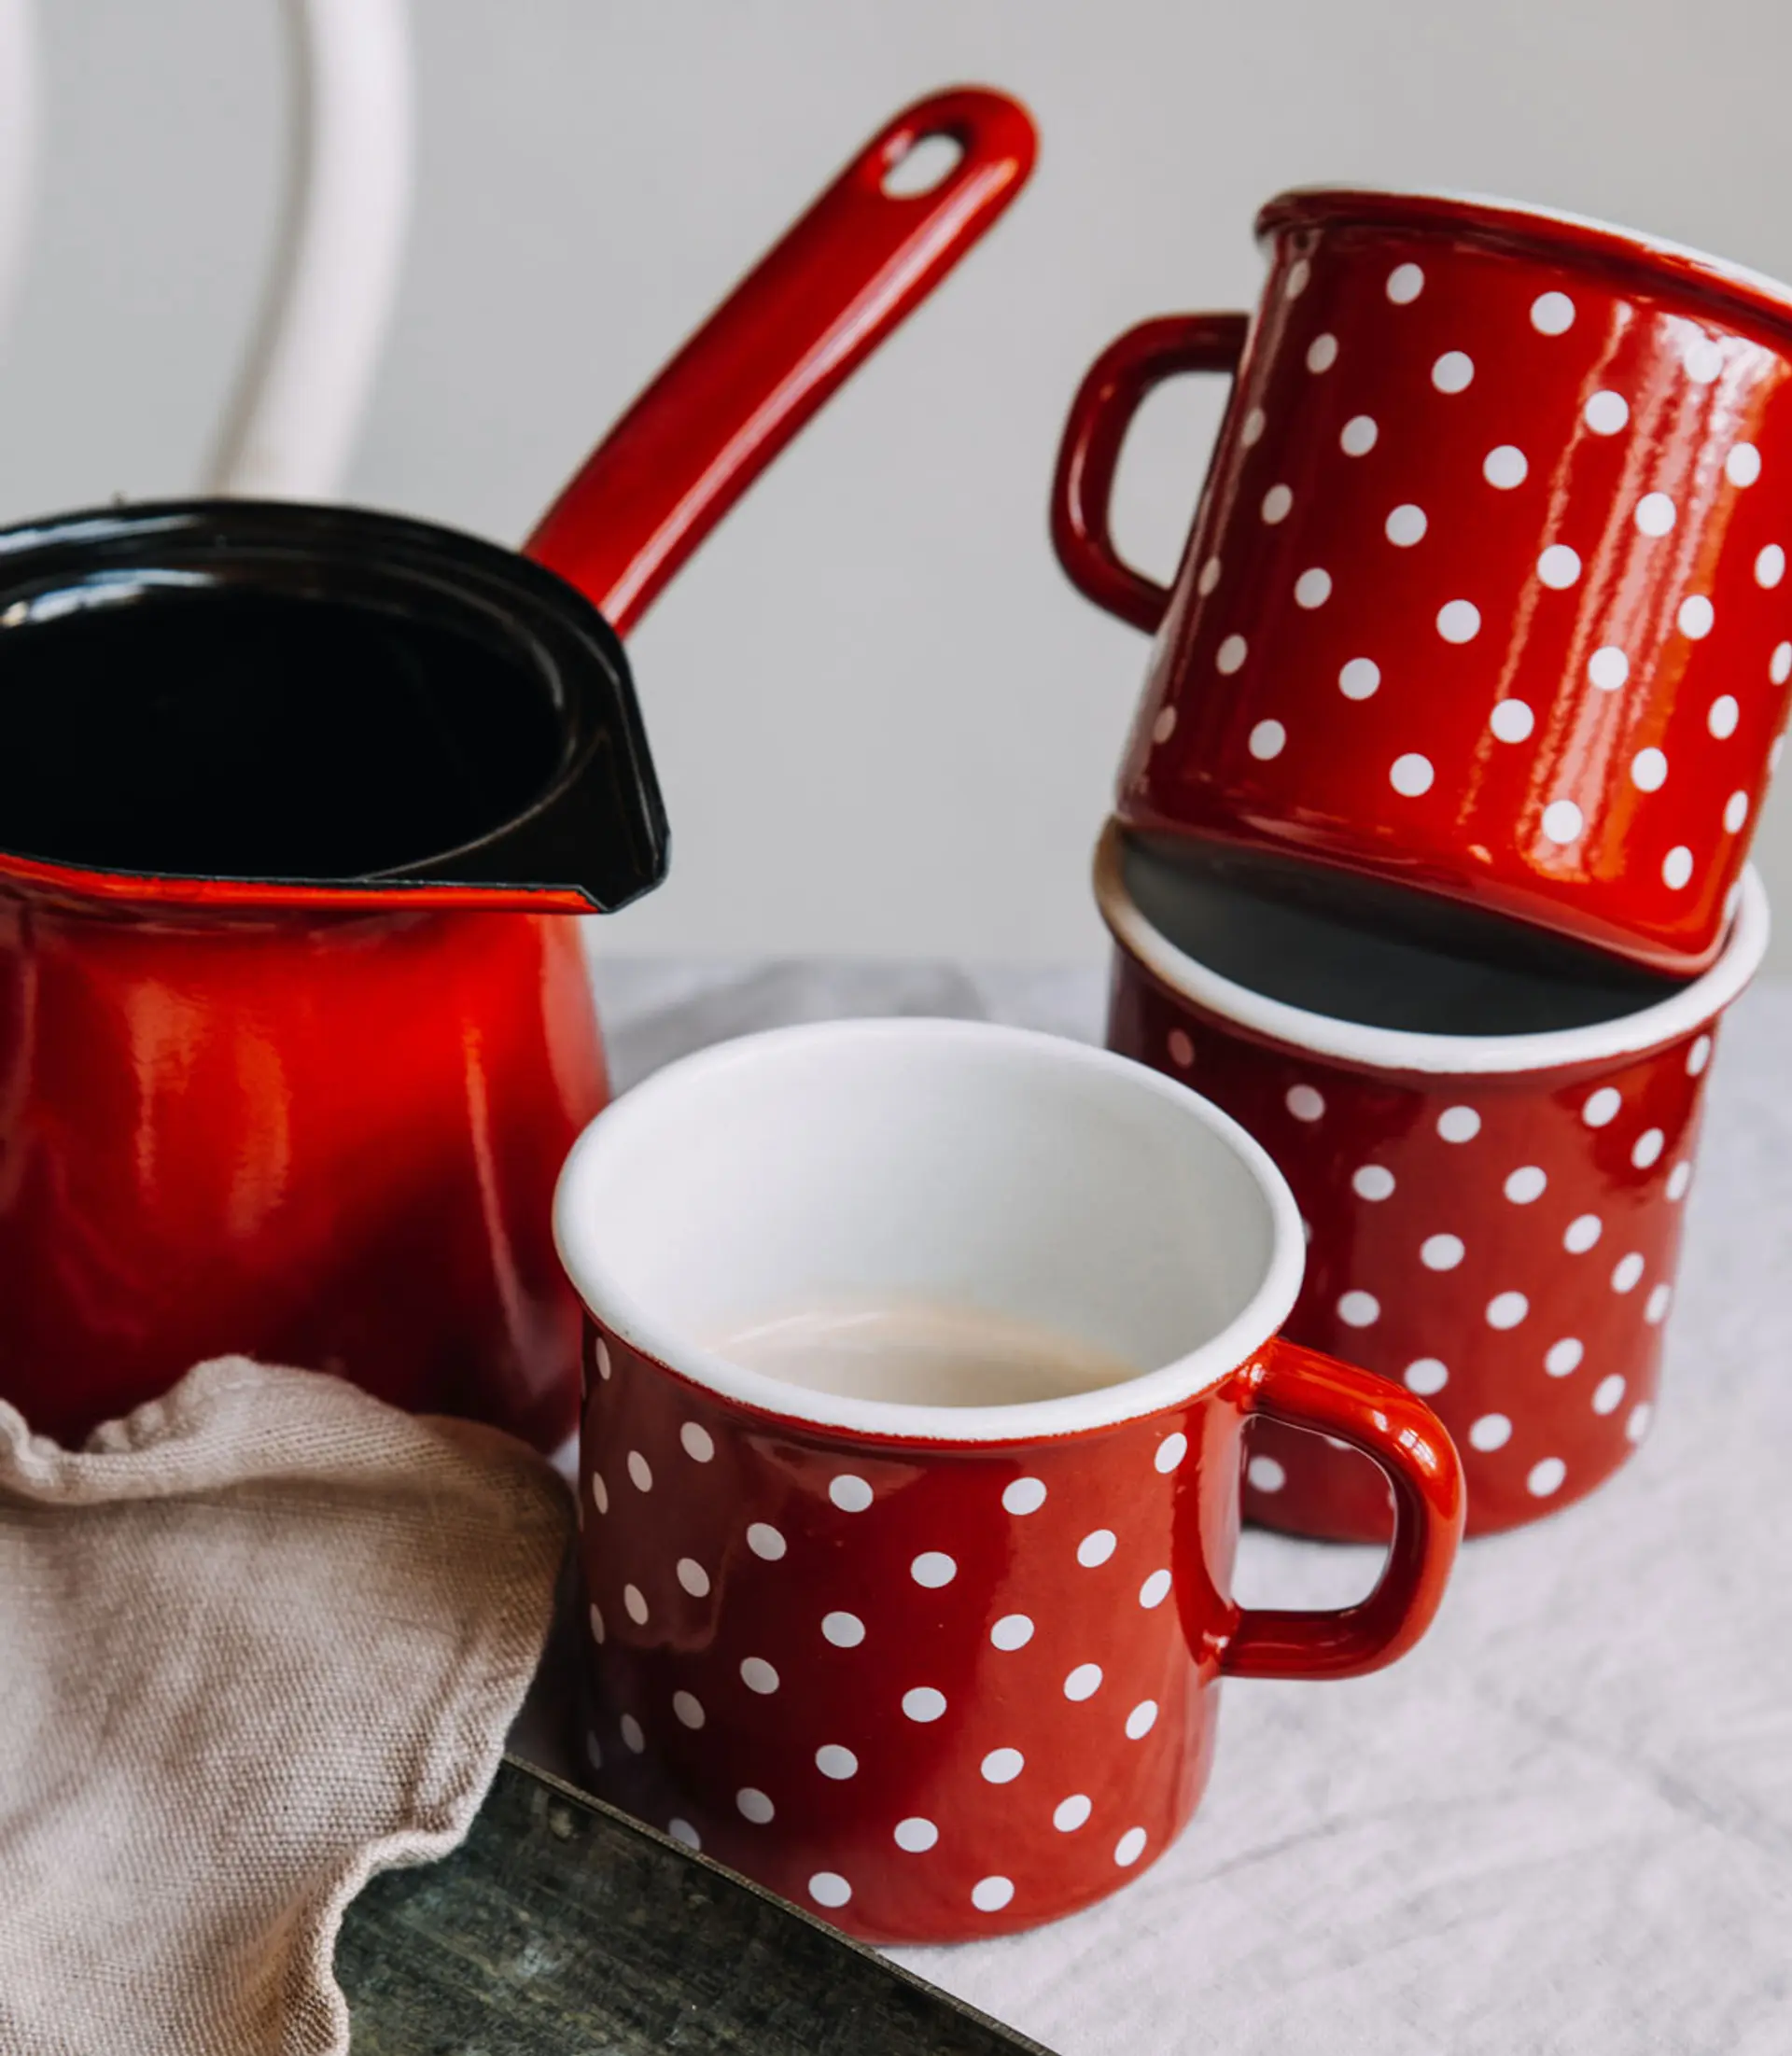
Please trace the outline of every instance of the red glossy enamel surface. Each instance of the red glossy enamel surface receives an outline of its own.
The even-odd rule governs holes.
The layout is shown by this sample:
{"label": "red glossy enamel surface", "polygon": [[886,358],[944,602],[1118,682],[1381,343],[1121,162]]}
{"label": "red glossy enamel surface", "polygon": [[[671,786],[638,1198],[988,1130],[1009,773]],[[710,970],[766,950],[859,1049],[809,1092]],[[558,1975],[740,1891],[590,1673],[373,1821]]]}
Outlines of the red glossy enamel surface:
{"label": "red glossy enamel surface", "polygon": [[[1718,297],[1639,245],[1620,262],[1596,235],[1485,236],[1475,209],[1383,206],[1373,219],[1297,195],[1265,214],[1271,268],[1175,587],[1155,597],[1161,626],[1119,785],[1128,823],[1282,849],[1480,903],[1667,969],[1697,971],[1714,959],[1786,717],[1792,654],[1789,331],[1757,299]],[[1061,457],[1054,528],[1067,568],[1086,593],[1137,622],[1149,611],[1106,541],[1105,488],[1076,493],[1081,454],[1114,447],[1142,393],[1212,343],[1219,315],[1148,323],[1108,353],[1077,397]]]}
{"label": "red glossy enamel surface", "polygon": [[[1185,1082],[1236,1117],[1275,1156],[1311,1231],[1303,1290],[1287,1333],[1421,1393],[1455,1439],[1466,1473],[1470,1534],[1521,1525],[1594,1490],[1624,1462],[1649,1430],[1715,1021],[1646,1055],[1545,1072],[1455,1077],[1374,1070],[1260,1039],[1160,984],[1123,949],[1115,953],[1108,1044]],[[1263,1421],[1253,1424],[1245,1511],[1266,1524],[1340,1539],[1382,1539],[1390,1526],[1386,1486],[1367,1462],[1318,1438]]]}
{"label": "red glossy enamel surface", "polygon": [[[1426,1410],[1345,1366],[1314,1364],[1275,1344],[1219,1387],[1177,1408],[1096,1434],[1021,1445],[890,1444],[784,1420],[724,1402],[595,1327],[581,1460],[581,1520],[592,1683],[587,1751],[595,1790],[857,1935],[886,1941],[965,1939],[1034,1925],[1102,1897],[1164,1852],[1197,1805],[1213,1750],[1217,1677],[1226,1669],[1280,1676],[1346,1676],[1393,1659],[1424,1629],[1439,1600],[1462,1519],[1460,1472]],[[1240,1434],[1248,1412],[1271,1406],[1368,1441],[1398,1469],[1407,1518],[1379,1594],[1344,1614],[1242,1614],[1227,1598],[1239,1518]]]}
{"label": "red glossy enamel surface", "polygon": [[602,1059],[576,923],[554,917],[423,911],[170,918],[80,909],[11,891],[0,902],[0,1392],[39,1431],[68,1442],[167,1389],[193,1362],[229,1350],[343,1374],[399,1406],[482,1418],[552,1448],[577,1419],[578,1311],[553,1253],[549,1215],[553,1182],[571,1140],[607,1097]]}

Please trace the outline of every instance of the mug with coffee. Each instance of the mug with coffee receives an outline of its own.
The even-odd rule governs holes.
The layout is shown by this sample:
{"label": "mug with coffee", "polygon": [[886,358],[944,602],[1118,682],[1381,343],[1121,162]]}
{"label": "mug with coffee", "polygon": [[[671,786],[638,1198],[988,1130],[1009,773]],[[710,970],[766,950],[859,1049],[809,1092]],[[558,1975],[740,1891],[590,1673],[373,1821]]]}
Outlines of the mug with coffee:
{"label": "mug with coffee", "polygon": [[[1379,1667],[1413,1644],[1437,1606],[1463,1518],[1460,1465],[1448,1437],[1418,1398],[1279,1337],[1303,1272],[1302,1229],[1289,1190],[1265,1153],[1228,1117],[1181,1085],[1104,1051],[983,1024],[892,1020],[790,1028],[705,1052],[665,1070],[598,1117],[573,1150],[555,1198],[556,1239],[590,1318],[580,1478],[594,1783],[607,1797],[866,1938],[944,1941],[1031,1926],[1100,1898],[1165,1850],[1189,1818],[1206,1779],[1221,1675],[1344,1677]],[[1338,1613],[1243,1610],[1230,1598],[1245,1421],[1268,1416],[1347,1441],[1382,1469],[1397,1511],[1388,1567],[1369,1598]]]}

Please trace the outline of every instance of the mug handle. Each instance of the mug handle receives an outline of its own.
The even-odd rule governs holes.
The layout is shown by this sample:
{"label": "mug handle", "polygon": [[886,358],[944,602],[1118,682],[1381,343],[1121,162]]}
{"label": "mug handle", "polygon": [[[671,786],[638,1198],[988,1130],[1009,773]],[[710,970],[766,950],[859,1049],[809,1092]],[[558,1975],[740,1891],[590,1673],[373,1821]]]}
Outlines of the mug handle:
{"label": "mug handle", "polygon": [[1237,312],[1160,316],[1144,322],[1118,337],[1096,358],[1071,403],[1057,458],[1051,500],[1051,538],[1060,564],[1073,585],[1094,603],[1147,633],[1155,633],[1171,600],[1170,591],[1125,564],[1114,548],[1110,524],[1112,486],[1124,441],[1137,410],[1150,392],[1171,376],[1200,371],[1235,372],[1245,344],[1250,316]]}
{"label": "mug handle", "polygon": [[1422,1636],[1437,1610],[1463,1532],[1465,1498],[1460,1458],[1440,1421],[1421,1401],[1381,1378],[1278,1336],[1239,1376],[1241,1406],[1295,1427],[1337,1437],[1376,1462],[1392,1486],[1396,1515],[1387,1560],[1373,1590],[1361,1602],[1337,1610],[1243,1609],[1219,1657],[1222,1673],[1264,1678],[1347,1678],[1375,1671],[1399,1658]]}

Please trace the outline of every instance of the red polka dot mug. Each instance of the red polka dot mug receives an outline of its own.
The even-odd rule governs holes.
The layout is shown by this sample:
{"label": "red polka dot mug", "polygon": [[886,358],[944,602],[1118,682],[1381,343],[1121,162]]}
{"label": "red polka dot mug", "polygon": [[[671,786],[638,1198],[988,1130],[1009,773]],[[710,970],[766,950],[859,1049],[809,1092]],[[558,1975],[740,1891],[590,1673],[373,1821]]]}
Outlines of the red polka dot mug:
{"label": "red polka dot mug", "polygon": [[[1718,965],[1689,985],[1654,978],[1604,958],[1496,965],[1343,923],[1241,882],[1225,861],[1130,839],[1111,823],[1096,856],[1096,896],[1116,944],[1108,1037],[1110,1046],[1195,1085],[1263,1142],[1289,1179],[1310,1238],[1304,1283],[1287,1332],[1424,1396],[1450,1432],[1465,1468],[1470,1534],[1527,1523],[1593,1490],[1619,1468],[1649,1431],[1707,1068],[1719,1016],[1757,972],[1768,941],[1766,899],[1755,873],[1744,873],[1739,916]],[[1267,1420],[1252,1423],[1245,1511],[1264,1524],[1334,1539],[1379,1540],[1391,1523],[1381,1476],[1348,1450]]]}
{"label": "red polka dot mug", "polygon": [[[1053,537],[1063,566],[1084,594],[1157,637],[1121,776],[1118,809],[1128,825],[1295,854],[1323,870],[1347,906],[1352,875],[1381,877],[1561,931],[1616,954],[1687,974],[1715,959],[1785,719],[1791,669],[1792,289],[1705,258],[1597,224],[1493,203],[1346,191],[1283,194],[1257,217],[1270,267],[1257,315],[1167,316],[1132,329],[1097,360],[1070,410],[1054,491]],[[1109,494],[1122,440],[1142,397],[1169,375],[1196,370],[1236,373],[1232,399],[1173,589],[1125,566],[1109,535]]]}
{"label": "red polka dot mug", "polygon": [[[574,1148],[556,1196],[556,1238],[591,1320],[580,1470],[581,1561],[589,1602],[590,1763],[596,1788],[653,1824],[865,1938],[934,1942],[1009,1932],[1065,1914],[1114,1890],[1160,1854],[1187,1822],[1207,1777],[1223,1675],[1339,1678],[1379,1668],[1409,1648],[1435,1614],[1462,1527],[1458,1458],[1421,1400],[1279,1338],[1304,1261],[1295,1201],[1268,1157],[1231,1119],[1174,1082],[1098,1049],[985,1024],[900,1020],[802,1027],[721,1046],[664,1070],[601,1115]],[[722,1357],[702,1340],[781,1309],[869,1296],[967,1308],[1078,1340],[1118,1361],[1119,1381],[997,1404],[930,1404],[786,1380]],[[1386,1477],[1396,1511],[1388,1564],[1369,1599],[1338,1612],[1263,1612],[1230,1599],[1245,1421],[1271,1417],[1345,1440]]]}

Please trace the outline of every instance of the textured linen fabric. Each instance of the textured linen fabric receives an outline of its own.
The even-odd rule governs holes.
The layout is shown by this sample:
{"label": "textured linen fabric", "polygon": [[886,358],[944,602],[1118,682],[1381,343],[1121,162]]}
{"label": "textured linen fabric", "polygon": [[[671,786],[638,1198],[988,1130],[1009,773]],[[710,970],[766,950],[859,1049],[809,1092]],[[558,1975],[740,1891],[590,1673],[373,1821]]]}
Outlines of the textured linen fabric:
{"label": "textured linen fabric", "polygon": [[[1074,1919],[1004,1941],[893,1952],[909,1967],[1070,2056],[1222,2051],[1227,2056],[1785,2056],[1792,2034],[1792,986],[1764,984],[1743,999],[1720,1035],[1655,1430],[1636,1458],[1602,1491],[1529,1529],[1467,1545],[1435,1628],[1411,1657],[1374,1677],[1342,1684],[1227,1682],[1209,1795],[1183,1839],[1111,1899]],[[598,958],[597,986],[619,1085],[704,1042],[794,1019],[875,1014],[951,1014],[1008,1020],[1099,1040],[1104,1009],[1100,971],[1032,975],[913,964],[663,965]],[[1250,1531],[1243,1537],[1237,1590],[1248,1603],[1338,1604],[1367,1587],[1375,1554]]]}
{"label": "textured linen fabric", "polygon": [[459,1422],[411,1418],[333,1378],[225,1358],[195,1368],[168,1397],[99,1430],[79,1453],[32,1435],[16,1410],[0,1404],[0,2056],[320,2056],[348,2049],[347,2014],[330,1965],[342,1909],[373,1870],[446,1853],[468,1831],[544,1643],[571,1518],[566,1491],[544,1461],[504,1434]]}

